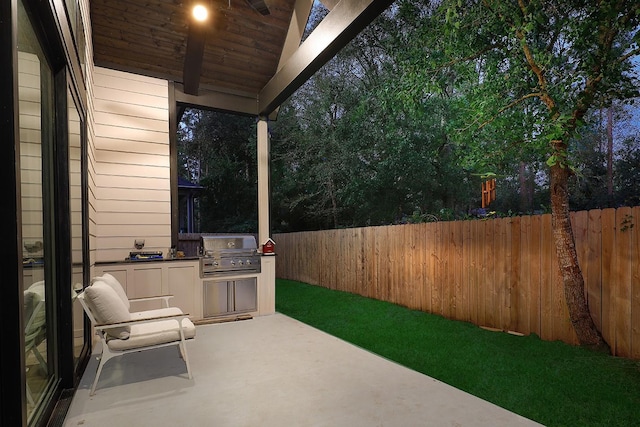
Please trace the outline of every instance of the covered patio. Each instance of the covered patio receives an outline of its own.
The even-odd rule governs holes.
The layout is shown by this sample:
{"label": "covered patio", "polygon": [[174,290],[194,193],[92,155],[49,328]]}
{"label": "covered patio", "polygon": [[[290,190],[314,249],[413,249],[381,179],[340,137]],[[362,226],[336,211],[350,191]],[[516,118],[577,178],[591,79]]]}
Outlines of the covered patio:
{"label": "covered patio", "polygon": [[89,388],[93,380],[97,363],[94,355],[89,363],[64,421],[64,427],[89,427],[131,425],[176,426],[345,426],[533,426],[538,424],[483,400],[336,338],[284,315],[279,313],[237,322],[200,325],[197,329],[197,339],[187,344],[194,380],[188,380],[185,366],[173,347],[128,355],[112,360],[104,368],[95,396],[89,397]]}

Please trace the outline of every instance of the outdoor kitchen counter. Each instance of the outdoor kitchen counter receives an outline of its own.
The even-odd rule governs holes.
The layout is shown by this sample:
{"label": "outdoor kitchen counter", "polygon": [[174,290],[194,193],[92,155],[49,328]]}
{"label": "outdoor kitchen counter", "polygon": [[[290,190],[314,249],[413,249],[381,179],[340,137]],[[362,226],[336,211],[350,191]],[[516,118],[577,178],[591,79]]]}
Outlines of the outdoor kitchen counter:
{"label": "outdoor kitchen counter", "polygon": [[[179,307],[194,319],[201,317],[201,311],[196,303],[196,290],[202,286],[199,273],[199,257],[191,258],[159,259],[137,260],[125,260],[106,262],[96,262],[94,276],[99,276],[107,272],[117,278],[125,289],[127,296],[131,299],[163,295],[174,295],[169,304]],[[132,308],[136,311],[160,308],[160,302],[150,302],[138,303]]]}
{"label": "outdoor kitchen counter", "polygon": [[198,261],[200,257],[196,256],[192,256],[190,257],[161,258],[150,259],[136,260],[127,259],[110,261],[99,261],[95,263],[96,266],[109,265],[126,263],[129,264],[161,262],[170,261],[170,262],[177,261]]}
{"label": "outdoor kitchen counter", "polygon": [[[101,261],[95,263],[93,276],[99,276],[105,273],[109,273],[118,279],[123,286],[130,299],[162,295],[174,295],[169,304],[179,307],[188,314],[193,321],[203,319],[203,280],[212,280],[211,278],[202,279],[200,275],[200,257],[194,257],[176,258],[140,260]],[[219,280],[232,280],[253,277],[257,278],[257,308],[255,312],[245,313],[253,316],[275,313],[275,257],[269,256],[262,256],[262,268],[260,273],[241,273],[225,276]],[[159,303],[153,302],[144,302],[132,307],[135,311],[160,308]]]}

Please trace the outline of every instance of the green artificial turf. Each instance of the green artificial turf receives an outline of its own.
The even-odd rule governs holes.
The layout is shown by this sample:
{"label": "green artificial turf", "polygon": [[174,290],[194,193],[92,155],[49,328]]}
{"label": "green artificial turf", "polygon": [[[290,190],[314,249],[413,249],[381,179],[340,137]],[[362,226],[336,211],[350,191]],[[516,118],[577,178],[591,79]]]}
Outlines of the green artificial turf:
{"label": "green artificial turf", "polygon": [[286,280],[277,280],[276,309],[280,312],[354,344],[526,417],[549,426],[640,426],[640,362],[619,358],[558,342],[545,342],[534,335],[522,337],[500,332],[487,331],[469,323],[449,320],[438,316],[351,294]]}

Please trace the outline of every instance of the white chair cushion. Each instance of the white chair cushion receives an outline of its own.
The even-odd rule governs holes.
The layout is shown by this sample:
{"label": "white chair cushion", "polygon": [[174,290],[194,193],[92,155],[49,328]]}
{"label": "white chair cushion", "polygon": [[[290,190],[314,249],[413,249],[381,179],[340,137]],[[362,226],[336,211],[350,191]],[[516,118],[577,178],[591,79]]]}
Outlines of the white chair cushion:
{"label": "white chair cushion", "polygon": [[[180,333],[178,320],[172,319],[168,320],[132,325],[129,339],[125,340],[119,339],[115,339],[109,340],[107,344],[110,349],[115,351],[119,351],[173,342],[180,340]],[[185,339],[195,338],[195,325],[186,317],[182,322]]]}
{"label": "white chair cushion", "polygon": [[33,292],[39,295],[40,299],[45,300],[45,288],[44,290],[45,282],[43,281],[34,282],[34,283],[28,287],[28,290]]}
{"label": "white chair cushion", "polygon": [[183,314],[182,310],[177,307],[167,307],[165,308],[155,309],[131,313],[131,320],[135,320],[146,319],[157,317]]}
{"label": "white chair cushion", "polygon": [[30,289],[24,290],[24,304],[25,326],[25,346],[36,345],[40,343],[45,338],[46,324],[46,313],[43,295]]}
{"label": "white chair cushion", "polygon": [[[94,280],[92,284],[85,289],[85,300],[93,313],[98,323],[114,323],[123,322],[131,320],[131,316],[126,306],[113,288],[105,282],[100,280]],[[122,339],[126,340],[129,336],[131,331],[131,326],[124,326],[105,330],[110,338]]]}
{"label": "white chair cushion", "polygon": [[114,289],[114,290],[121,299],[125,305],[128,311],[130,308],[130,302],[123,287],[119,281],[112,275],[108,273],[105,273],[101,276],[97,277],[92,280],[95,281],[102,281],[106,283]]}

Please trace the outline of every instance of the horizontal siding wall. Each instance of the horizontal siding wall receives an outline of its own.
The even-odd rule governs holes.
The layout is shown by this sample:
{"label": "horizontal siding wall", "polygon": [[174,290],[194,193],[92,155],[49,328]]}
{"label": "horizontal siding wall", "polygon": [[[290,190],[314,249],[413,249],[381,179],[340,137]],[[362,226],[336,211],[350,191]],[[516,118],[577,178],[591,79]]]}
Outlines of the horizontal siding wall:
{"label": "horizontal siding wall", "polygon": [[[534,333],[546,340],[560,340],[577,345],[577,338],[569,319],[553,239],[550,214],[487,220],[443,222],[281,234],[274,235],[278,257],[276,276],[349,292],[488,327],[528,334]],[[571,214],[579,260],[585,279],[585,291],[593,318],[615,355],[640,359],[640,207],[575,212]]]}
{"label": "horizontal siding wall", "polygon": [[159,250],[166,254],[171,242],[170,159],[168,109],[168,83],[162,80],[96,67],[93,71],[93,131],[94,135],[93,160],[91,178],[95,196],[91,203],[94,210],[92,219],[95,224],[95,261],[123,260],[134,249],[135,239],[145,239],[144,250]]}
{"label": "horizontal siding wall", "polygon": [[95,128],[94,124],[95,120],[94,71],[90,15],[89,4],[89,0],[81,0],[80,5],[82,12],[81,14],[85,31],[85,53],[84,60],[85,86],[87,97],[86,127],[87,137],[87,192],[88,228],[90,275],[93,276],[93,269],[95,264],[97,251],[96,244],[96,210],[95,206],[96,194],[95,151]]}
{"label": "horizontal siding wall", "polygon": [[69,149],[70,169],[69,173],[70,185],[70,199],[71,229],[72,264],[82,264],[83,260],[82,247],[82,180],[81,159],[82,155],[81,144],[81,133],[79,117],[77,114],[73,114],[75,111],[73,99],[69,98]]}

